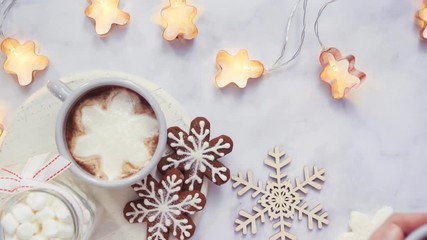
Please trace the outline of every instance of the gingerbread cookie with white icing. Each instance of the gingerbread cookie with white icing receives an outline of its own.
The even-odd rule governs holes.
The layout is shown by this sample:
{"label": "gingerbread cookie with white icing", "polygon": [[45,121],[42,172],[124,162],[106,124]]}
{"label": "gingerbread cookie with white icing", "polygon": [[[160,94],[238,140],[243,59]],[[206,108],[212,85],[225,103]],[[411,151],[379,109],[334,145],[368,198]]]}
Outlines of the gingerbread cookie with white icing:
{"label": "gingerbread cookie with white icing", "polygon": [[217,185],[222,185],[230,179],[230,173],[229,169],[219,162],[219,158],[223,157],[232,151],[233,147],[233,142],[231,138],[225,135],[220,136],[210,140],[210,123],[206,118],[198,117],[191,122],[189,133],[178,127],[172,127],[168,129],[168,136],[167,143],[175,151],[161,159],[158,165],[159,172],[163,174],[167,171],[171,169],[177,168],[183,172],[185,177],[184,184],[184,189],[189,190],[200,190],[205,177]]}
{"label": "gingerbread cookie with white icing", "polygon": [[186,240],[192,237],[195,231],[196,227],[190,216],[203,209],[206,203],[206,197],[199,191],[183,191],[184,175],[177,169],[173,169],[166,172],[159,183],[150,175],[140,183],[132,185],[133,190],[137,193],[140,198],[136,200],[128,202],[123,210],[124,216],[130,223],[138,223],[147,222],[147,240],[169,240],[169,234],[180,240]]}

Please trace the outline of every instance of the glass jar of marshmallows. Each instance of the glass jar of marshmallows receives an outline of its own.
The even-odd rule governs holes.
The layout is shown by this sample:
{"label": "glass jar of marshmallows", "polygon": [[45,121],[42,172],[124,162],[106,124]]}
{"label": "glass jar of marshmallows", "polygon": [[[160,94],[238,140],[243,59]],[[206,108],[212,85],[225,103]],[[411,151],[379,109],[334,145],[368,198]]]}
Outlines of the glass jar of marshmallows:
{"label": "glass jar of marshmallows", "polygon": [[91,200],[82,192],[62,182],[54,182],[50,184],[55,187],[31,189],[11,195],[0,207],[0,240],[46,240],[50,239],[61,240],[88,240],[93,230],[95,219],[95,206]]}

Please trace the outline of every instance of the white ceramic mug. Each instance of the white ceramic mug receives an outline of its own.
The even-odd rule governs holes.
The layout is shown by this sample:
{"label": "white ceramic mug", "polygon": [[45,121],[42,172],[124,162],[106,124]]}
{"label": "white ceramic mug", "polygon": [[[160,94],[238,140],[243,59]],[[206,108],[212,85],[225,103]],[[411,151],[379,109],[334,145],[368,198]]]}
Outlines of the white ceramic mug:
{"label": "white ceramic mug", "polygon": [[[129,80],[117,79],[99,79],[84,84],[72,91],[70,88],[60,81],[48,81],[47,88],[64,103],[58,114],[55,133],[56,143],[59,153],[66,158],[69,159],[75,163],[70,169],[76,176],[93,185],[106,188],[127,187],[136,182],[146,177],[155,168],[163,153],[165,148],[167,130],[165,118],[160,106],[151,93],[143,87]],[[128,177],[117,180],[103,180],[96,177],[86,171],[77,164],[69,151],[65,133],[67,120],[70,112],[75,104],[88,93],[96,88],[114,86],[123,87],[131,90],[138,94],[148,102],[154,111],[159,127],[159,135],[158,144],[152,158],[148,164],[138,172]]]}
{"label": "white ceramic mug", "polygon": [[416,230],[407,237],[406,240],[423,240],[427,239],[427,225],[424,225]]}

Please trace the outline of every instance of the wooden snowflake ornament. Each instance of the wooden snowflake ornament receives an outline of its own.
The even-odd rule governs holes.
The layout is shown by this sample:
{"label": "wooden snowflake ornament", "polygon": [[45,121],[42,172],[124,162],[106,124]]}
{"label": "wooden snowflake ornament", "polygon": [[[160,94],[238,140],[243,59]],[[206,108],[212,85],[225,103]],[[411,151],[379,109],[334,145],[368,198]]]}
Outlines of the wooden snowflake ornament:
{"label": "wooden snowflake ornament", "polygon": [[131,185],[140,198],[131,202],[127,203],[123,210],[124,216],[130,223],[138,223],[147,222],[147,240],[168,240],[170,234],[180,240],[186,240],[193,236],[196,227],[190,216],[203,209],[206,202],[205,196],[199,191],[183,191],[184,176],[178,169],[171,169],[163,177],[159,183],[150,175],[139,184]]}
{"label": "wooden snowflake ornament", "polygon": [[273,152],[268,153],[271,158],[264,160],[264,164],[274,169],[274,172],[270,174],[271,181],[267,181],[264,188],[261,181],[255,182],[251,171],[247,172],[247,178],[244,177],[242,173],[232,177],[233,185],[234,188],[242,187],[238,192],[238,196],[241,196],[252,191],[252,199],[260,195],[262,196],[257,200],[258,205],[254,207],[252,213],[244,211],[239,211],[239,216],[236,220],[236,231],[241,232],[245,235],[248,233],[249,227],[253,235],[257,233],[257,221],[264,223],[266,214],[271,221],[275,221],[273,228],[279,231],[269,238],[271,240],[296,240],[297,238],[294,234],[290,233],[287,229],[291,228],[295,213],[300,221],[305,215],[308,220],[308,229],[312,230],[316,227],[320,229],[329,224],[328,218],[328,213],[323,211],[321,203],[310,210],[308,204],[303,201],[303,197],[308,193],[309,187],[320,190],[325,179],[324,175],[326,171],[314,166],[312,174],[308,166],[304,167],[304,180],[295,179],[295,184],[292,184],[291,180],[287,179],[287,173],[281,170],[291,163],[290,159],[285,158],[285,153],[276,147]]}
{"label": "wooden snowflake ornament", "polygon": [[371,217],[366,214],[359,212],[353,211],[350,216],[349,225],[351,231],[346,233],[341,234],[338,238],[338,240],[369,240],[370,237],[378,227],[380,227],[392,214],[394,210],[390,207],[383,207],[376,212],[374,216]]}
{"label": "wooden snowflake ornament", "polygon": [[44,56],[36,54],[36,46],[34,42],[30,41],[23,44],[20,43],[16,40],[11,38],[7,38],[2,41],[1,46],[1,50],[6,56],[6,60],[4,64],[4,69],[7,73],[15,75],[18,81],[19,85],[23,86],[27,86],[32,82],[35,75],[37,71],[43,70],[47,68],[48,64],[48,58]]}
{"label": "wooden snowflake ornament", "polygon": [[416,13],[415,17],[416,21],[419,25],[421,29],[419,35],[421,39],[427,40],[427,0],[424,0],[422,8]]}
{"label": "wooden snowflake ornament", "polygon": [[338,49],[334,48],[330,48],[321,52],[320,59],[319,59],[323,69],[320,75],[321,80],[329,84],[331,89],[332,96],[336,99],[340,99],[344,98],[347,93],[353,89],[360,85],[365,78],[366,74],[360,71],[355,68],[355,58],[352,54],[346,57],[343,57]]}
{"label": "wooden snowflake ornament", "polygon": [[120,25],[125,25],[129,22],[130,16],[129,14],[119,9],[119,0],[91,0],[91,5],[86,8],[85,12],[86,16],[94,20],[96,33],[101,36],[106,36],[111,29],[113,24]]}
{"label": "wooden snowflake ornament", "polygon": [[163,174],[170,169],[179,168],[184,174],[185,178],[184,185],[184,189],[189,190],[200,190],[205,177],[217,185],[221,185],[228,181],[230,177],[230,170],[220,162],[219,158],[223,157],[232,151],[233,147],[233,140],[225,134],[210,140],[210,123],[206,118],[200,117],[196,117],[191,123],[188,133],[178,127],[172,127],[168,129],[167,143],[175,152],[162,158],[158,165],[159,172]]}
{"label": "wooden snowflake ornament", "polygon": [[217,55],[216,62],[219,69],[215,79],[216,85],[220,88],[224,87],[231,83],[235,83],[238,87],[242,88],[246,87],[249,78],[258,78],[262,76],[264,72],[264,65],[260,61],[254,60],[249,60],[249,56],[247,50],[241,49],[236,55],[232,55],[227,52],[223,50],[219,51]]}
{"label": "wooden snowflake ornament", "polygon": [[162,9],[161,13],[163,24],[165,29],[163,35],[164,39],[171,41],[180,38],[190,40],[196,37],[198,33],[198,30],[194,22],[195,17],[197,13],[197,9],[193,6],[187,4],[185,0],[169,0],[170,5]]}

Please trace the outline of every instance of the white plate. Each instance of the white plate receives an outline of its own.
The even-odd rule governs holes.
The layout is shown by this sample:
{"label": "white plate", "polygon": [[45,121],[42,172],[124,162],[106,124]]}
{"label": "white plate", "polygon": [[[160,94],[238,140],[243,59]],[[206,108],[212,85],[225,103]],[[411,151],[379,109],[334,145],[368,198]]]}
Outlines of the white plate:
{"label": "white plate", "polygon": [[[61,106],[61,102],[48,92],[47,88],[43,88],[30,97],[18,110],[11,124],[6,130],[2,148],[0,155],[0,167],[9,166],[13,165],[13,169],[19,171],[25,163],[28,158],[35,155],[45,153],[56,153],[57,151],[55,143],[54,134],[57,112]],[[90,186],[90,188],[96,197],[97,205],[105,209],[103,214],[96,227],[91,239],[114,240],[121,239],[125,240],[130,239],[145,239],[146,235],[146,228],[145,224],[130,224],[124,219],[122,210],[126,203],[131,200],[138,198],[131,188],[127,188],[114,190],[106,190]],[[113,72],[97,71],[64,78],[60,79],[73,89],[86,82],[101,78],[118,78],[131,80],[143,86],[152,92],[159,103],[165,115],[167,126],[178,126],[186,130],[189,125],[189,119],[185,114],[177,101],[164,90],[152,83],[139,77],[123,73]],[[206,195],[208,185],[206,180],[202,188],[202,192]],[[200,217],[200,213],[194,216],[195,223],[199,222]]]}

